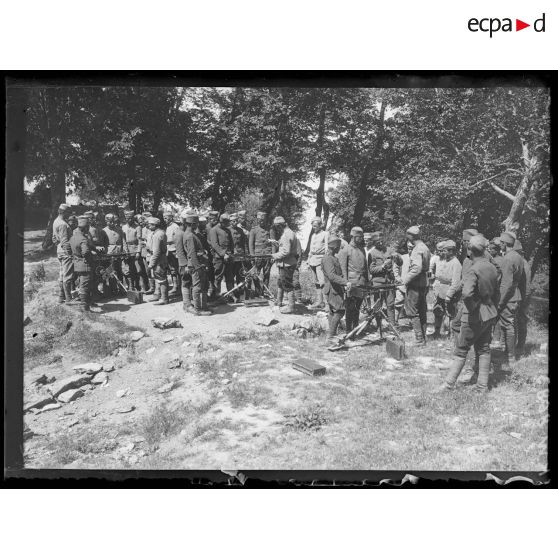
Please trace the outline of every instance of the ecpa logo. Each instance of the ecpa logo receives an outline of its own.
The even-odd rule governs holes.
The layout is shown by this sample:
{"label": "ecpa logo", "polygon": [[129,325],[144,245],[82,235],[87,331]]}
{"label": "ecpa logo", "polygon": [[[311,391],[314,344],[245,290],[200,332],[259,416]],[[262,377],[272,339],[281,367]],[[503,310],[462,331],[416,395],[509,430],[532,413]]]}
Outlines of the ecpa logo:
{"label": "ecpa logo", "polygon": [[[513,32],[514,30],[511,18],[484,18],[480,19],[472,18],[468,20],[468,29],[472,32],[488,32],[490,39],[495,32]],[[545,12],[542,16],[534,21],[532,27],[535,32],[545,32]],[[520,31],[532,25],[516,18],[515,21],[515,31]]]}

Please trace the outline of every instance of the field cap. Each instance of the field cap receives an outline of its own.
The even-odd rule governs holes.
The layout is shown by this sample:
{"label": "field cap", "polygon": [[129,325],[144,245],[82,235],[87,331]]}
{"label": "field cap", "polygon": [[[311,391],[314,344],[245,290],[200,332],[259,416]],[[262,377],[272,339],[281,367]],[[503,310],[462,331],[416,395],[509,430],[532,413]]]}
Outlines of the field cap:
{"label": "field cap", "polygon": [[124,210],[124,215],[127,216],[134,215],[134,212],[135,211],[127,209],[129,210]]}
{"label": "field cap", "polygon": [[78,226],[84,226],[88,224],[89,222],[89,218],[85,215],[81,215],[77,217],[77,220]]}
{"label": "field cap", "polygon": [[200,215],[198,219],[199,219],[199,222],[206,222],[207,220],[207,216],[205,215]]}
{"label": "field cap", "polygon": [[469,240],[474,236],[479,234],[477,230],[472,228],[470,229],[465,229],[463,232],[462,236],[462,240]]}
{"label": "field cap", "polygon": [[420,234],[420,228],[417,226],[411,226],[411,227],[407,229],[406,233],[415,237],[418,237]]}
{"label": "field cap", "polygon": [[219,216],[219,212],[214,210],[210,211],[208,213],[209,216],[217,217]]}
{"label": "field cap", "polygon": [[441,241],[436,244],[436,249],[441,250],[445,248],[446,246],[446,241]]}
{"label": "field cap", "polygon": [[469,247],[472,249],[483,250],[486,248],[487,244],[487,239],[482,235],[478,234],[472,236],[469,241]]}
{"label": "field cap", "polygon": [[363,235],[363,229],[360,227],[356,226],[351,228],[350,235],[352,236]]}
{"label": "field cap", "polygon": [[70,207],[71,206],[65,203],[63,203],[59,205],[59,210],[60,210],[64,211],[69,209]]}
{"label": "field cap", "polygon": [[115,218],[114,214],[110,213],[108,213],[105,217],[105,221],[111,220]]}
{"label": "field cap", "polygon": [[185,218],[184,219],[185,222],[189,224],[197,223],[199,220],[198,215],[192,212],[188,212]]}
{"label": "field cap", "polygon": [[262,211],[258,211],[257,213],[257,217],[259,218],[268,216],[267,215],[267,213]]}
{"label": "field cap", "polygon": [[323,224],[322,220],[321,218],[316,216],[311,219],[311,224],[317,223],[321,225]]}
{"label": "field cap", "polygon": [[328,239],[328,245],[340,244],[341,243],[341,239],[336,235],[334,233],[330,233]]}
{"label": "field cap", "polygon": [[230,217],[228,213],[222,213],[219,219],[221,222],[227,220],[227,221],[230,220]]}
{"label": "field cap", "polygon": [[239,217],[243,217],[246,216],[246,210],[241,210],[237,212],[237,214]]}
{"label": "field cap", "polygon": [[456,243],[452,240],[446,240],[444,243],[444,248],[447,249],[451,249],[455,250],[457,247]]}
{"label": "field cap", "polygon": [[512,245],[516,242],[516,237],[513,233],[506,231],[507,232],[503,232],[500,236],[502,242],[503,241]]}
{"label": "field cap", "polygon": [[229,217],[231,221],[232,220],[237,219],[238,217],[237,213],[231,213]]}
{"label": "field cap", "polygon": [[278,217],[275,217],[273,222],[275,225],[280,224],[286,224],[286,223],[285,219],[281,216],[276,216]]}
{"label": "field cap", "polygon": [[149,224],[155,225],[159,225],[160,224],[160,220],[156,217],[150,216],[147,220]]}

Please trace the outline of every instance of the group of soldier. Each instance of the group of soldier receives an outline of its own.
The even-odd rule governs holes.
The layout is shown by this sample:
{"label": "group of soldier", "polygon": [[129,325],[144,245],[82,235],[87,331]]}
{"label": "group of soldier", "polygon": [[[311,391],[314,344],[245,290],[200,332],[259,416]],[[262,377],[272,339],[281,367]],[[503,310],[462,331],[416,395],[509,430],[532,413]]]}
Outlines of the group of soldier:
{"label": "group of soldier", "polygon": [[[453,389],[465,365],[468,352],[474,347],[475,363],[460,379],[460,383],[472,382],[476,376],[479,390],[487,390],[492,345],[503,352],[502,364],[509,367],[509,360],[520,357],[525,344],[530,272],[514,233],[506,232],[490,242],[474,229],[464,230],[462,238],[462,261],[458,257],[457,245],[452,239],[438,242],[434,256],[421,238],[420,228],[412,225],[397,250],[388,250],[383,231],[365,232],[358,225],[351,229],[348,242],[331,229],[326,231],[320,217],[312,219],[312,231],[306,258],[315,288],[313,310],[327,307],[329,325],[327,344],[335,340],[341,319],[345,315],[345,329],[350,332],[359,324],[362,302],[371,292],[385,304],[385,314],[392,327],[396,328],[403,311],[412,326],[416,346],[425,346],[427,339],[427,292],[433,288],[434,338],[440,337],[444,318],[448,317],[455,346],[455,357],[443,388]],[[282,313],[293,313],[302,296],[299,277],[303,254],[299,239],[282,216],[276,216],[269,228],[266,213],[258,211],[256,224],[248,231],[246,224],[246,210],[231,214],[209,211],[205,216],[186,210],[178,216],[167,210],[159,217],[147,212],[136,215],[131,210],[124,210],[125,223],[120,226],[117,215],[107,213],[103,229],[97,215],[89,210],[73,220],[68,205],[62,204],[52,228],[60,265],[59,302],[72,304],[72,284],[78,284],[80,309],[90,311],[98,292],[93,281],[97,258],[110,257],[115,277],[128,289],[139,290],[153,297],[148,301],[162,306],[174,299],[182,300],[185,311],[195,316],[212,314],[209,304],[219,298],[224,280],[227,299],[234,302],[268,292],[271,264],[278,266],[276,305],[283,306]],[[108,281],[107,288],[117,288]]]}

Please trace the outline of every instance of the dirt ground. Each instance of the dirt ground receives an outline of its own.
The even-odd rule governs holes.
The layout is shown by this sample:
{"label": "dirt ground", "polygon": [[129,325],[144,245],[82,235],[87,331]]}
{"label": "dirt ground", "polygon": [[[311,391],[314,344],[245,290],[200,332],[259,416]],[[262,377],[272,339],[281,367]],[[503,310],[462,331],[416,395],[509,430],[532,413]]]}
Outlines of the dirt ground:
{"label": "dirt ground", "polygon": [[[385,345],[375,334],[368,345],[331,353],[324,348],[323,319],[301,305],[297,315],[283,315],[270,307],[216,306],[214,316],[196,318],[184,313],[181,302],[159,307],[148,303],[133,306],[124,298],[101,303],[102,314],[84,318],[76,309],[55,305],[56,258],[39,252],[40,231],[26,232],[26,273],[43,264],[44,278],[25,306],[31,323],[26,326],[25,402],[47,392],[52,378],[57,382],[76,374],[71,368],[85,362],[98,362],[110,370],[103,384],[85,383],[81,397],[50,410],[34,409],[25,414],[25,459],[27,468],[160,469],[306,469],[545,470],[547,465],[547,358],[538,348],[546,340],[546,331],[533,323],[529,336],[531,354],[518,362],[511,377],[491,376],[492,388],[484,397],[465,387],[448,394],[433,394],[447,371],[452,349],[448,340],[432,342],[420,352],[409,350],[409,359],[398,365],[386,360]],[[328,369],[324,376],[310,377],[292,368],[292,361],[299,357],[313,358]],[[156,329],[150,320],[157,318],[177,319],[183,328]],[[262,311],[275,313],[273,326],[256,325],[255,319]],[[130,339],[132,330],[145,333],[137,342]],[[301,324],[312,331],[301,334],[292,325]],[[410,342],[410,330],[402,334]]]}

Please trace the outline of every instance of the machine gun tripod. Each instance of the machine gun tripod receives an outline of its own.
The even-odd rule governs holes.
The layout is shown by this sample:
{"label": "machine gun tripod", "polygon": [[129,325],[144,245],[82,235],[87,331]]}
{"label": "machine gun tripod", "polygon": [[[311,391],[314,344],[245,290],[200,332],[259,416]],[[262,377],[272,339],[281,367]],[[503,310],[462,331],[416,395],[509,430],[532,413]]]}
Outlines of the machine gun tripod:
{"label": "machine gun tripod", "polygon": [[222,295],[224,299],[239,289],[251,284],[253,282],[255,287],[262,295],[270,300],[275,301],[275,298],[273,294],[263,281],[260,282],[258,266],[258,260],[266,260],[263,268],[264,272],[264,276],[272,266],[273,260],[271,255],[255,256],[234,256],[234,261],[238,262],[242,262],[242,270],[241,272],[244,279],[243,281]]}

